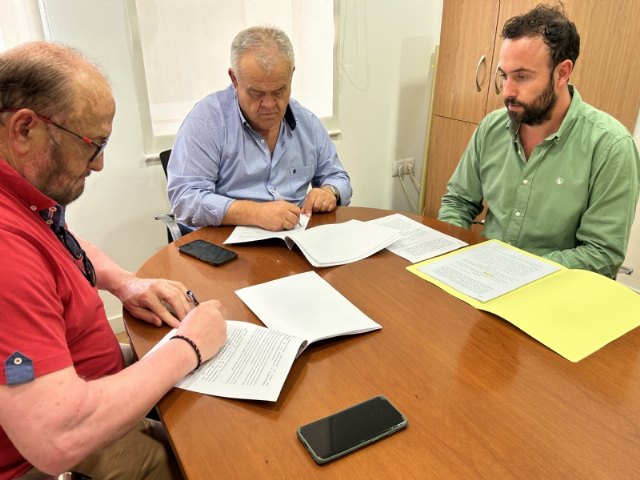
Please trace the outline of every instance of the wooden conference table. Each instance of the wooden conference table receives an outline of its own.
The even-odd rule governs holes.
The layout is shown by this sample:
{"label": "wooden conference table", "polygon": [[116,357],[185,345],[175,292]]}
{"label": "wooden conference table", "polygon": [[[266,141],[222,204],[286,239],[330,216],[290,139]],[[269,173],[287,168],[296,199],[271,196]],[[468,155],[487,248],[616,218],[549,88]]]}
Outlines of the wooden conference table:
{"label": "wooden conference table", "polygon": [[[477,479],[533,478],[548,479],[638,478],[640,474],[640,330],[633,331],[577,364],[571,363],[496,316],[476,310],[404,269],[410,263],[386,250],[362,261],[315,271],[382,327],[379,331],[314,343],[295,361],[277,403],[228,399],[172,389],[158,405],[183,470],[189,479],[419,479]],[[202,299],[221,299],[225,318],[261,323],[233,292],[237,289],[313,269],[298,249],[289,251],[281,239],[231,246],[240,258],[217,269],[178,253],[175,243],[164,247],[139,269],[141,276],[165,277],[182,281]],[[297,427],[378,394],[385,394],[408,418],[409,428],[322,467],[315,464],[295,435]],[[125,313],[125,322],[136,352],[142,356],[167,332],[136,320]],[[368,220],[394,212],[345,206],[332,213],[315,215],[308,227],[353,219]],[[481,237],[431,219],[407,214],[413,219],[473,244]],[[233,229],[229,227],[201,229],[177,241],[178,245],[199,237],[221,245]]]}

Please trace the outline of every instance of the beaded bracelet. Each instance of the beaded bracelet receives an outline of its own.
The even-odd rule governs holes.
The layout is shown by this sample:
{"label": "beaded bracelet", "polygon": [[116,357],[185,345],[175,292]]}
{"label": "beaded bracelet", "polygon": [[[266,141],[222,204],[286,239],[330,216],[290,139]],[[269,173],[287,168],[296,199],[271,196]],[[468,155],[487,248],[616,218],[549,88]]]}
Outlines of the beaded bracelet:
{"label": "beaded bracelet", "polygon": [[191,339],[185,336],[181,335],[175,335],[170,338],[170,340],[175,339],[180,339],[185,341],[191,345],[197,356],[197,365],[195,369],[193,370],[197,370],[201,365],[202,361],[202,357],[199,349],[195,342]]}

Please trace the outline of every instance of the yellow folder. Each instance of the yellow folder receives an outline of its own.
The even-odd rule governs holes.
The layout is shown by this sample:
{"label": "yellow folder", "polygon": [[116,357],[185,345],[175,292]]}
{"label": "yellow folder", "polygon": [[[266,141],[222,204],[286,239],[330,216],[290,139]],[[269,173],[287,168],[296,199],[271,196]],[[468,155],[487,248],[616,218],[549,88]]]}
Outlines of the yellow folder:
{"label": "yellow folder", "polygon": [[[640,295],[616,281],[590,271],[571,269],[555,264],[559,269],[555,272],[486,302],[479,301],[455,289],[443,282],[421,271],[422,266],[442,261],[488,242],[483,242],[454,252],[407,267],[409,271],[434,284],[456,297],[478,309],[498,315],[570,361],[577,362],[640,325]],[[497,242],[521,253],[551,263],[547,260],[507,245],[496,240],[488,241]]]}

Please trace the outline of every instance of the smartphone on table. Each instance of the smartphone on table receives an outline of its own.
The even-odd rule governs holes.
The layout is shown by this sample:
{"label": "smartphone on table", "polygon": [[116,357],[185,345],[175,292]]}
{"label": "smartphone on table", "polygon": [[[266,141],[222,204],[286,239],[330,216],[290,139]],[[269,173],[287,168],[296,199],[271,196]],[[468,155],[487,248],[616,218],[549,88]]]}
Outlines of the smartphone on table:
{"label": "smartphone on table", "polygon": [[299,439],[308,451],[316,463],[323,464],[338,458],[387,436],[406,427],[408,422],[404,415],[393,406],[388,399],[381,395],[379,395],[363,402],[298,428],[297,433]]}
{"label": "smartphone on table", "polygon": [[180,246],[178,248],[180,252],[198,259],[214,266],[219,266],[237,258],[237,253],[233,251],[204,240],[198,239]]}

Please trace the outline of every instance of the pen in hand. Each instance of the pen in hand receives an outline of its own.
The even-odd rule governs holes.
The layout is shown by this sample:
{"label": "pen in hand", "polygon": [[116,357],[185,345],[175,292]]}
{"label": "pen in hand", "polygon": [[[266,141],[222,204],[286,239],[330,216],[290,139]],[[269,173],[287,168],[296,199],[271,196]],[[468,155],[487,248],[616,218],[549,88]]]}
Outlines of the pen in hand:
{"label": "pen in hand", "polygon": [[192,303],[196,306],[200,305],[199,304],[199,302],[196,297],[194,293],[190,290],[189,289],[186,293],[186,295]]}

